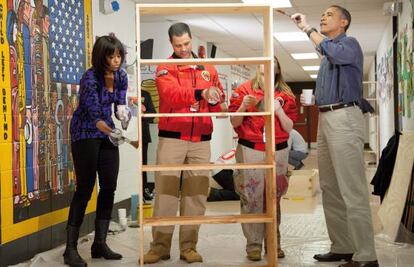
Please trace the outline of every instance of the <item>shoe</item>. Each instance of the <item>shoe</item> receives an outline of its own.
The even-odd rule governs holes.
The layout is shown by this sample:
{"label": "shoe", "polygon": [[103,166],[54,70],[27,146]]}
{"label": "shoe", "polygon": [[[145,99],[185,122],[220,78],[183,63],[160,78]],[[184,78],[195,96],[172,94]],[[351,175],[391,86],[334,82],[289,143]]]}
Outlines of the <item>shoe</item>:
{"label": "shoe", "polygon": [[313,258],[321,262],[331,262],[344,260],[349,261],[352,259],[353,254],[351,253],[346,253],[348,254],[342,253],[335,253],[329,252],[325,254],[315,254]]}
{"label": "shoe", "polygon": [[379,264],[377,260],[373,261],[352,261],[352,260],[347,263],[339,265],[339,267],[379,267]]}
{"label": "shoe", "polygon": [[64,259],[64,264],[68,265],[71,267],[87,267],[87,264],[82,258],[79,254],[77,248],[77,243],[79,236],[79,232],[80,228],[68,225],[66,229],[67,236],[66,247],[64,254],[63,253]]}
{"label": "shoe", "polygon": [[203,261],[202,257],[196,250],[192,248],[188,248],[180,252],[180,259],[184,260],[188,263],[198,262],[202,262]]}
{"label": "shoe", "polygon": [[285,254],[283,250],[279,248],[278,247],[277,257],[280,258],[284,258],[285,256]]}
{"label": "shoe", "polygon": [[150,264],[159,262],[161,260],[166,260],[170,259],[170,255],[168,254],[162,255],[154,250],[152,249],[150,249],[144,256],[144,263],[146,264]]}
{"label": "shoe", "polygon": [[149,188],[145,188],[143,193],[143,197],[145,201],[149,201],[153,200],[153,194],[154,193],[150,192]]}
{"label": "shoe", "polygon": [[95,236],[94,241],[91,248],[91,254],[92,258],[99,258],[103,257],[104,259],[111,260],[120,260],[122,257],[122,255],[111,250],[108,246],[106,242],[107,235],[109,227],[110,221],[108,220],[95,220]]}
{"label": "shoe", "polygon": [[249,260],[254,261],[259,261],[262,259],[261,255],[261,251],[259,250],[253,250],[255,251],[251,251],[247,252],[247,256],[246,256]]}
{"label": "shoe", "polygon": [[295,166],[294,170],[300,170],[303,166],[304,168],[304,166],[303,162],[300,162],[300,164],[296,166]]}

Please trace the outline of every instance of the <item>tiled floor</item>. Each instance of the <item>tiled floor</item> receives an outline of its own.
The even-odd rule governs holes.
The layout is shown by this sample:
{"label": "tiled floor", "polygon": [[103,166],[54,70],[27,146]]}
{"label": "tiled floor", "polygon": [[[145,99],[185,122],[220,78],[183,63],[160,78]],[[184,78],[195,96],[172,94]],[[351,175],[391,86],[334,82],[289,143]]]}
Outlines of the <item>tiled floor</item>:
{"label": "tiled floor", "polygon": [[[313,254],[329,251],[329,241],[326,230],[323,211],[320,199],[320,195],[318,191],[315,197],[288,199],[282,200],[282,223],[281,227],[282,237],[282,245],[286,253],[286,258],[280,260],[278,266],[285,267],[319,267],[337,266],[341,263],[320,263],[313,260]],[[240,225],[203,225],[200,231],[198,249],[205,259],[203,264],[192,263],[190,267],[207,266],[243,266],[252,264],[245,257],[245,241]],[[138,258],[138,228],[129,228],[125,231],[109,237],[109,244],[114,250],[122,253],[124,257],[121,261],[110,261],[91,259],[90,254],[90,246],[92,242],[92,234],[79,245],[80,254],[87,260],[89,266],[137,266]],[[376,235],[376,242],[377,253],[381,267],[414,267],[414,245],[390,242],[380,235]],[[55,266],[53,267],[64,266],[62,256],[64,246],[38,255],[29,263],[23,263],[17,266],[22,267],[30,266],[35,267]],[[239,202],[216,202],[208,204],[208,214],[218,214],[239,213]],[[154,267],[167,266],[189,266],[185,262],[179,260],[178,241],[178,236],[175,232],[171,254],[171,259],[158,264],[148,265]],[[312,169],[317,167],[315,151],[311,151],[310,156],[304,161],[305,165],[304,169]],[[145,230],[145,250],[148,249],[151,235],[150,228]],[[373,215],[378,208],[378,198],[371,197]],[[367,169],[368,181],[376,169]],[[380,228],[374,216],[375,229]],[[265,259],[258,264],[266,264]]]}

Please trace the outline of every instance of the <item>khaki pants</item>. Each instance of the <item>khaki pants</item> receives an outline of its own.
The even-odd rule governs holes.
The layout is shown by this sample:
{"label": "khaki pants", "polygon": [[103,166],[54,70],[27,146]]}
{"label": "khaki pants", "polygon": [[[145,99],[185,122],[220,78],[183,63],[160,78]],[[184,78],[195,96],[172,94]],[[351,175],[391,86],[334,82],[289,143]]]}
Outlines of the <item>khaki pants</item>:
{"label": "khaki pants", "polygon": [[[235,187],[236,191],[240,196],[241,214],[260,214],[264,212],[265,196],[265,169],[247,169],[245,170],[239,170],[234,177]],[[280,210],[280,197],[285,194],[287,190],[288,182],[286,175],[288,164],[288,148],[280,150],[276,152],[277,191],[277,221],[279,225],[281,217]],[[265,223],[242,223],[242,229],[247,241],[246,252],[262,250],[262,245],[265,233]],[[262,151],[255,150],[239,144],[237,148],[236,159],[238,163],[257,163],[264,162],[265,158],[265,153]],[[278,228],[278,245],[280,248],[280,236],[279,227]]]}
{"label": "khaki pants", "polygon": [[[167,216],[176,216],[179,203],[180,192],[181,192],[180,215],[184,216],[199,215],[204,215],[206,207],[206,202],[209,186],[209,176],[210,174],[208,170],[199,170],[197,171],[184,171],[182,180],[180,185],[181,171],[169,171],[157,172],[155,176],[155,184],[154,217]],[[178,139],[160,137],[157,152],[157,164],[183,164],[208,163],[210,159],[210,141],[198,142],[185,141]],[[174,226],[164,226],[160,227],[153,227],[152,232],[153,236],[152,249],[164,255],[170,253],[172,234],[173,236]],[[180,243],[180,250],[184,250],[190,248],[196,248],[198,237],[199,225],[186,225],[180,227],[179,237]]]}
{"label": "khaki pants", "polygon": [[364,131],[364,122],[362,113],[359,107],[350,107],[337,110],[319,113],[318,138],[318,159],[320,182],[324,210],[328,232],[331,242],[331,252],[338,253],[354,253],[353,260],[358,261],[370,261],[376,259],[373,230],[366,177],[363,159]]}

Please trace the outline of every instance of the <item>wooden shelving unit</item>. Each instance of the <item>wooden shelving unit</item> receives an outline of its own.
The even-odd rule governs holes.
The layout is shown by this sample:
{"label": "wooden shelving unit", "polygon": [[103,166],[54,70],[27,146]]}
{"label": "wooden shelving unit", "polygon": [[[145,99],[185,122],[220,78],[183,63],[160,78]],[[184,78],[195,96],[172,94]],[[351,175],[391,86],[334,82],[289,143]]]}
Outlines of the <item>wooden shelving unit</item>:
{"label": "wooden shelving unit", "polygon": [[[142,198],[139,199],[139,216],[141,224],[140,231],[140,238],[139,261],[140,266],[144,266],[143,260],[144,250],[144,226],[153,226],[183,225],[206,224],[254,223],[266,223],[267,249],[267,265],[248,265],[252,266],[268,266],[273,267],[277,266],[276,247],[277,242],[276,229],[276,187],[275,182],[276,172],[274,126],[273,99],[273,39],[272,34],[273,30],[273,9],[268,5],[226,4],[136,4],[137,41],[140,41],[140,16],[145,15],[190,14],[197,13],[201,14],[210,13],[216,14],[227,13],[231,14],[248,13],[262,14],[263,20],[263,40],[264,48],[262,57],[242,58],[189,59],[165,59],[137,60],[137,73],[138,99],[141,99],[141,75],[140,70],[142,65],[175,64],[184,65],[182,64],[200,65],[207,64],[216,65],[263,64],[265,73],[265,91],[264,112],[246,113],[197,113],[161,114],[142,114],[139,108],[138,121],[139,136],[141,136],[141,118],[148,117],[217,116],[237,116],[244,115],[265,117],[265,123],[266,155],[264,163],[254,164],[192,164],[178,165],[174,164],[162,165],[143,165],[141,156],[139,156],[138,173],[138,178],[142,180],[142,171],[189,170],[234,168],[232,169],[265,169],[266,177],[266,212],[262,214],[208,216],[164,217],[143,218],[143,205]],[[142,141],[140,137],[138,153],[142,155]],[[140,56],[140,45],[137,45],[136,55]],[[143,196],[142,187],[140,186],[138,195]]]}

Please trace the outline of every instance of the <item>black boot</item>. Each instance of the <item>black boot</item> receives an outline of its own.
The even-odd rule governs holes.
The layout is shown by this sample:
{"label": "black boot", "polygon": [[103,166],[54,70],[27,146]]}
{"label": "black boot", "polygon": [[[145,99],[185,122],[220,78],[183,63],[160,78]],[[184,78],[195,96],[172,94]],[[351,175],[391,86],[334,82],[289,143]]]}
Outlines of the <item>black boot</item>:
{"label": "black boot", "polygon": [[94,243],[92,244],[91,251],[92,258],[99,258],[104,257],[102,258],[109,259],[118,260],[122,258],[122,255],[114,252],[107,246],[106,241],[109,225],[110,220],[96,220],[95,223],[95,234]]}
{"label": "black boot", "polygon": [[68,225],[66,230],[67,232],[67,240],[66,249],[63,255],[64,257],[64,263],[70,266],[71,267],[86,267],[87,263],[82,259],[77,250],[77,243],[79,236],[79,227],[76,227]]}

